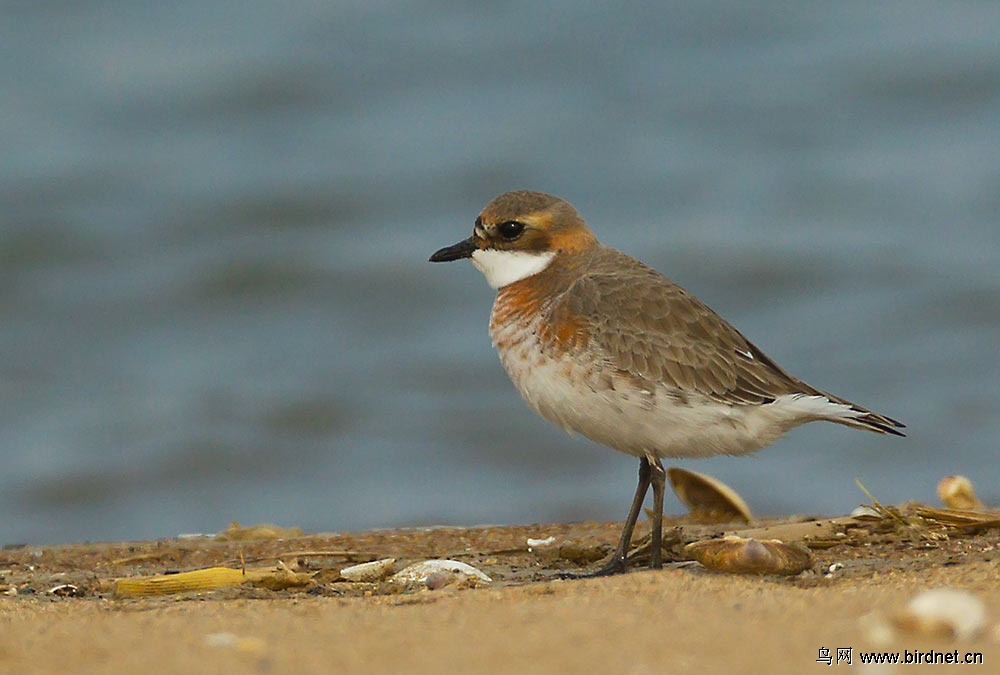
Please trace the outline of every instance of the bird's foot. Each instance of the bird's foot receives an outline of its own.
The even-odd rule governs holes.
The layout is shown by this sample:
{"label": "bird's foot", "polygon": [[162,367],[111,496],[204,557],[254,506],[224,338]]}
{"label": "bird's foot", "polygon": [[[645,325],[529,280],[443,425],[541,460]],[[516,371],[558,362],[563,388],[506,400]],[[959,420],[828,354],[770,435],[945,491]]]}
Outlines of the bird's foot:
{"label": "bird's foot", "polygon": [[625,573],[629,571],[627,560],[623,557],[615,555],[599,569],[593,572],[579,573],[572,573],[568,572],[559,574],[557,578],[564,579],[577,579],[596,578],[610,576]]}

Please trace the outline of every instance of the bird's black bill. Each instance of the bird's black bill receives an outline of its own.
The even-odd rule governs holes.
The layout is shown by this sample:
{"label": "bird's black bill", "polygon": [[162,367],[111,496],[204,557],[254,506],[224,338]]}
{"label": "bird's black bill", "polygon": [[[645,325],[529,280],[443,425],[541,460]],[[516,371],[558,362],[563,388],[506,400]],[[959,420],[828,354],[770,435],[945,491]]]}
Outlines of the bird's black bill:
{"label": "bird's black bill", "polygon": [[441,249],[435,252],[429,259],[430,262],[441,262],[452,261],[471,257],[472,253],[476,250],[476,246],[473,237],[469,238],[450,246]]}

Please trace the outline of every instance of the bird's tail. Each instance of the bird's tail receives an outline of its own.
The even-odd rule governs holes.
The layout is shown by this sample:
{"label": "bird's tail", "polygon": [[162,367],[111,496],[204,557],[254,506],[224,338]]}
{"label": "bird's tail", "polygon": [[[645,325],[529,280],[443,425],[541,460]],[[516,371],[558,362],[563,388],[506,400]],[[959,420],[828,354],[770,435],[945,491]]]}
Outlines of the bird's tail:
{"label": "bird's tail", "polygon": [[831,402],[845,406],[840,413],[834,416],[826,417],[827,420],[850,427],[872,431],[878,433],[905,436],[899,429],[905,428],[904,424],[890,417],[873,412],[844,399],[822,392],[823,396],[827,397]]}

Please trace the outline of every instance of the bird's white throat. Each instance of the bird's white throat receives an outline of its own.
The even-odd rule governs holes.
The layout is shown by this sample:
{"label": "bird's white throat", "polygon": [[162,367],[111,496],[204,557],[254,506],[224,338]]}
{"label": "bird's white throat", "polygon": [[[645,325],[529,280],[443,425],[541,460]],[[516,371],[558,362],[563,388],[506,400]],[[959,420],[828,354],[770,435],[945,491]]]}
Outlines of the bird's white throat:
{"label": "bird's white throat", "polygon": [[539,273],[547,267],[555,256],[555,252],[538,252],[512,251],[492,249],[476,249],[471,256],[473,264],[484,274],[489,285],[495,290]]}

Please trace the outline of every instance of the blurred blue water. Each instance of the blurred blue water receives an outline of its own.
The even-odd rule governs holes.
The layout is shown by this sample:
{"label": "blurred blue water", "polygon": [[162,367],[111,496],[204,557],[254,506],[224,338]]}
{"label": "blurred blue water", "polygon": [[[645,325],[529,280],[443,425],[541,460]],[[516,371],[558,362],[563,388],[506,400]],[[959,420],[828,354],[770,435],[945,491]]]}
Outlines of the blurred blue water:
{"label": "blurred blue water", "polygon": [[865,499],[852,482],[856,475],[883,501],[932,500],[935,481],[947,473],[969,473],[986,501],[1000,502],[1000,221],[1000,6],[992,3],[659,3],[506,3],[474,8],[458,2],[364,3],[134,3],[102,2],[7,5],[0,27],[0,189],[0,543],[133,538],[222,529],[232,518],[334,530],[436,523],[467,524],[622,518],[634,484],[634,460],[553,428],[526,409],[507,380],[485,334],[492,293],[470,265],[427,265],[429,252],[466,236],[480,207],[498,192],[522,187],[553,192],[573,201],[603,241],[638,256],[699,295],[789,370],[810,382],[909,423],[910,438],[892,439],[812,424],[752,458],[684,462],[732,483],[758,513],[844,512]]}

